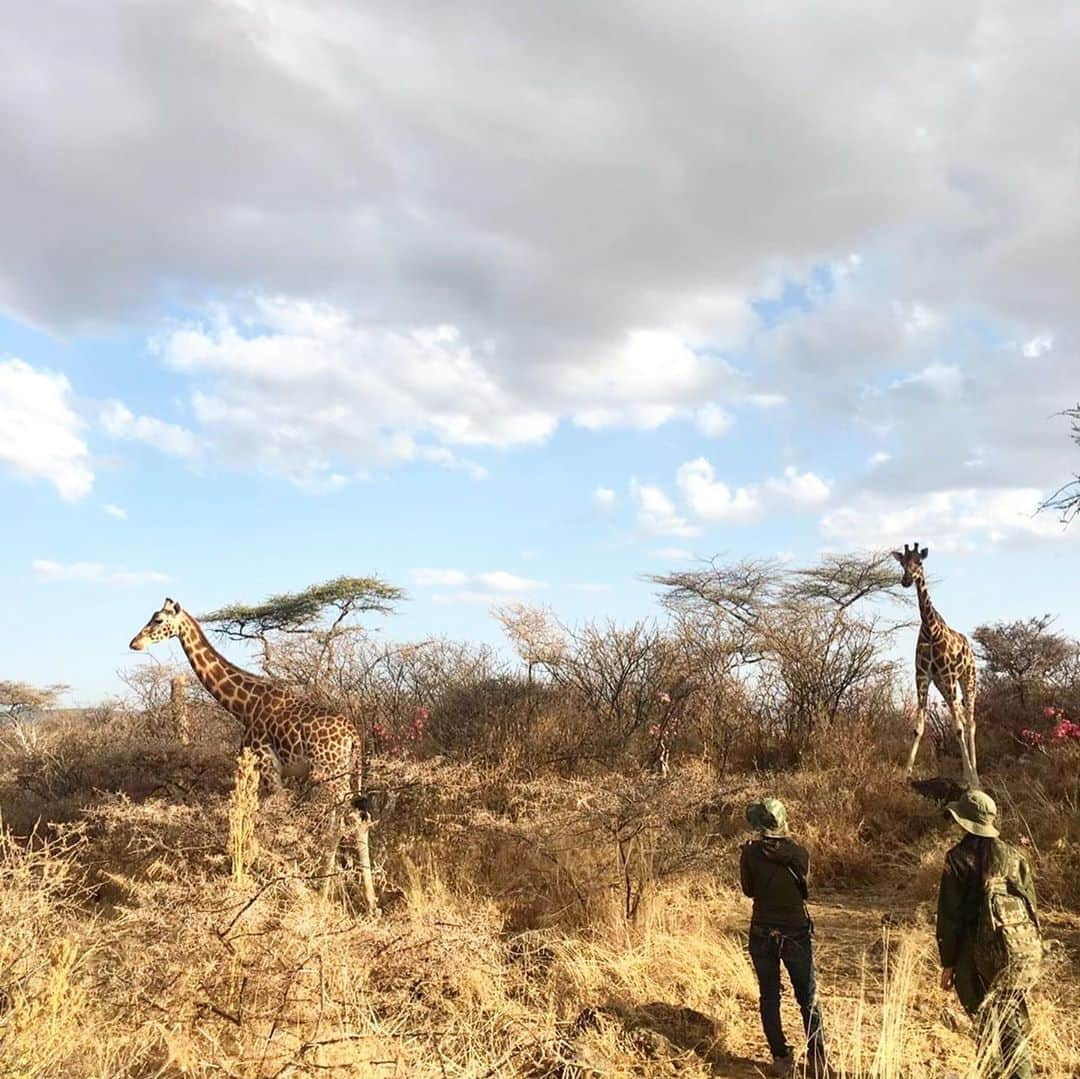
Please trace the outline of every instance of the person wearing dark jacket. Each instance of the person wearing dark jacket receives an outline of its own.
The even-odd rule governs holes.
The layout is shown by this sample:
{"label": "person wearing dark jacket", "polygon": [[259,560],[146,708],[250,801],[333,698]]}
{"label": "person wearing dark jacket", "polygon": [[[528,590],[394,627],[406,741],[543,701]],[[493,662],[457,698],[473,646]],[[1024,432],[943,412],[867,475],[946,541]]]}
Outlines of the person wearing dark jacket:
{"label": "person wearing dark jacket", "polygon": [[988,878],[1002,878],[1009,893],[1021,898],[1027,907],[1033,928],[1031,935],[1037,939],[1038,921],[1034,881],[1028,863],[1019,850],[1001,841],[995,823],[997,809],[992,797],[980,790],[971,790],[945,808],[966,834],[961,841],[948,851],[939,890],[936,934],[942,970],[942,989],[954,989],[965,1011],[975,1020],[979,1055],[991,1079],[1031,1079],[1033,1071],[1030,1049],[1030,1025],[1024,988],[1012,982],[1008,968],[1000,969],[1001,957],[983,953],[987,946],[977,931]]}
{"label": "person wearing dark jacket", "polygon": [[812,946],[812,923],[807,912],[809,852],[789,838],[785,806],[773,797],[747,806],[746,819],[759,836],[743,845],[740,860],[740,877],[743,893],[753,899],[748,949],[758,982],[761,1020],[773,1059],[773,1075],[788,1076],[794,1071],[794,1052],[785,1039],[780,1016],[781,961],[786,968],[802,1015],[806,1038],[809,1075],[822,1076],[828,1073],[820,1007],[817,998]]}

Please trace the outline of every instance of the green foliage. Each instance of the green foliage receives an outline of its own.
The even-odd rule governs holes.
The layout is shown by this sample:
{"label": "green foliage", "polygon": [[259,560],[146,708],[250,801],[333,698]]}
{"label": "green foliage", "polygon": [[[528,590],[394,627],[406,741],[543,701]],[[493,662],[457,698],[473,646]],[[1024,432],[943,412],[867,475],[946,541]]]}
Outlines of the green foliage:
{"label": "green foliage", "polygon": [[234,640],[261,639],[272,633],[308,633],[329,617],[332,630],[352,613],[373,611],[389,614],[406,595],[403,590],[376,577],[357,577],[341,576],[324,582],[313,584],[298,592],[274,595],[255,605],[238,603],[230,604],[201,616],[200,621],[214,627],[219,634]]}
{"label": "green foliage", "polygon": [[1076,653],[1077,645],[1066,636],[1048,631],[1054,617],[1048,614],[1039,617],[980,625],[973,633],[979,658],[984,662],[988,673],[1006,678],[1016,685],[1051,679],[1067,666]]}

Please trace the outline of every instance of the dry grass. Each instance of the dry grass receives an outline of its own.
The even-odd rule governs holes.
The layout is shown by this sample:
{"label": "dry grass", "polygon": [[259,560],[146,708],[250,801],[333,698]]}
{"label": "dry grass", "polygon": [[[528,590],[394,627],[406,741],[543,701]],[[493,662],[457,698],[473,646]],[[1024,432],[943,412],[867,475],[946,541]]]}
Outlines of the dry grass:
{"label": "dry grass", "polygon": [[255,827],[258,811],[260,778],[257,759],[251,748],[245,748],[237,759],[234,784],[229,803],[229,843],[233,883],[238,887],[244,887],[250,884],[248,870],[257,852],[257,842],[255,838]]}
{"label": "dry grass", "polygon": [[[0,830],[0,1074],[25,1079],[101,1077],[442,1076],[756,1076],[765,1055],[752,972],[743,947],[748,904],[732,889],[744,802],[767,789],[778,791],[814,852],[821,999],[834,1060],[843,1078],[926,1079],[973,1067],[968,1023],[952,998],[938,989],[929,903],[949,833],[938,812],[865,754],[849,764],[824,758],[788,776],[732,776],[719,786],[702,766],[682,766],[666,781],[640,776],[517,779],[505,770],[376,761],[375,786],[396,789],[371,842],[386,913],[379,919],[357,918],[346,886],[343,901],[324,902],[309,885],[317,864],[308,817],[288,794],[263,801],[251,832],[249,797],[227,791],[233,751],[224,742],[180,747],[139,736],[140,755],[72,724],[42,740],[40,759],[0,753],[0,797],[25,821],[33,809],[58,822],[25,841]],[[1080,986],[1076,955],[1080,919],[1060,908],[1048,917],[1050,933],[1062,940],[1033,1004],[1037,1056],[1046,1076],[1075,1076],[1080,1058],[1080,1022],[1070,1001]],[[1037,818],[1038,872],[1058,904],[1068,894],[1055,864],[1073,865],[1072,806],[1042,783],[1023,785],[1009,777],[1010,819]],[[784,1020],[792,1035],[799,1021],[787,997]],[[25,794],[19,776],[39,776],[41,788]],[[51,774],[49,760],[68,761],[68,771]]]}

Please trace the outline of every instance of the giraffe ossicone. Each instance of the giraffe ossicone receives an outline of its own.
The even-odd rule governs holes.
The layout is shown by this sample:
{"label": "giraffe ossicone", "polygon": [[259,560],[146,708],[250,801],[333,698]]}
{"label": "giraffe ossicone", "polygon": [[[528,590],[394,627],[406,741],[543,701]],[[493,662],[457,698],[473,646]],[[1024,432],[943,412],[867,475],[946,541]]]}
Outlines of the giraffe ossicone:
{"label": "giraffe ossicone", "polygon": [[350,720],[306,699],[278,681],[243,670],[224,657],[211,644],[197,620],[172,599],[168,598],[129,644],[133,651],[143,651],[152,644],[177,637],[197,678],[221,706],[240,721],[243,731],[242,748],[251,748],[258,758],[263,779],[274,788],[288,778],[301,778],[311,783],[329,802],[329,821],[322,887],[324,893],[335,870],[337,852],[347,819],[351,819],[355,832],[367,908],[375,912],[375,895],[371,879],[367,832],[371,821],[361,791],[362,735]]}
{"label": "giraffe ossicone", "polygon": [[931,603],[923,566],[930,551],[916,542],[911,545],[905,544],[903,552],[893,551],[893,556],[903,568],[902,586],[916,588],[920,611],[920,629],[916,645],[915,662],[917,703],[913,743],[908,758],[906,773],[910,778],[925,728],[927,700],[930,682],[935,685],[949,708],[961,751],[964,784],[970,788],[980,787],[976,764],[975,720],[976,670],[974,653],[966,636],[949,627]]}

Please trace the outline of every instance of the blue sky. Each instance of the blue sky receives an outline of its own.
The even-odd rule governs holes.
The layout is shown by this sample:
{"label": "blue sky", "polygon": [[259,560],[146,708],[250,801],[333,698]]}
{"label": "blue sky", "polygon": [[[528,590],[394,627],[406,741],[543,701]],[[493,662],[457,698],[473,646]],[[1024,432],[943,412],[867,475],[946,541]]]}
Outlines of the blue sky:
{"label": "blue sky", "polygon": [[1040,497],[1075,473],[1077,451],[1058,412],[1080,398],[1075,299],[1080,281],[1080,140],[1074,120],[1076,19],[1039,3],[1014,20],[960,5],[946,24],[931,5],[849,12],[836,21],[778,8],[738,14],[646,3],[614,21],[605,5],[382,8],[284,2],[117,5],[108,19],[27,10],[0,31],[0,131],[10,159],[0,183],[0,477],[4,514],[0,678],[70,683],[79,702],[116,691],[128,640],[168,593],[195,611],[291,589],[340,573],[376,573],[410,592],[398,615],[373,623],[397,639],[442,634],[498,642],[490,605],[518,600],[549,605],[566,621],[658,614],[647,575],[721,553],[812,560],[821,552],[921,541],[929,545],[938,606],[956,628],[1053,611],[1061,629],[1080,635],[1080,603],[1069,588],[1080,534],[1035,511]]}

